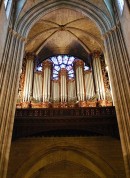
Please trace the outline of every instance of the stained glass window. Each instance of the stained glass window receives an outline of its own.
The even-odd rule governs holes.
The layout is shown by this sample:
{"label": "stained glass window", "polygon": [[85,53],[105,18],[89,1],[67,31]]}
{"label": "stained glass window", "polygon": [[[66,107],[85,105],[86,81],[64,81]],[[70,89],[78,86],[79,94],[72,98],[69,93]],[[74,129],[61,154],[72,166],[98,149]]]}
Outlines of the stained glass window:
{"label": "stained glass window", "polygon": [[4,0],[5,9],[7,7],[9,0]]}
{"label": "stained glass window", "polygon": [[124,6],[124,0],[117,0],[117,2],[119,9],[120,13],[122,14]]}
{"label": "stained glass window", "polygon": [[42,63],[40,64],[36,67],[36,71],[42,71]]}
{"label": "stained glass window", "polygon": [[[75,77],[74,72],[73,64],[75,60],[78,60],[75,57],[67,55],[57,55],[59,56],[50,57],[49,60],[52,61],[53,65],[53,79],[58,80],[59,76],[59,71],[64,68],[67,70],[68,74],[68,78],[70,79]],[[36,71],[42,71],[42,63],[40,64],[36,67]],[[84,70],[90,70],[90,68],[84,64]]]}
{"label": "stained glass window", "polygon": [[11,8],[12,0],[4,0],[4,4],[6,12],[7,19],[9,16]]}
{"label": "stained glass window", "polygon": [[[54,63],[53,78],[54,79],[58,79],[58,76],[60,69],[65,68],[67,69],[68,73],[68,77],[70,78],[74,78],[74,74],[73,65],[74,60],[75,60],[77,59],[72,56],[64,55],[58,55],[60,56],[52,57],[49,59]],[[54,71],[58,71],[57,73]]]}

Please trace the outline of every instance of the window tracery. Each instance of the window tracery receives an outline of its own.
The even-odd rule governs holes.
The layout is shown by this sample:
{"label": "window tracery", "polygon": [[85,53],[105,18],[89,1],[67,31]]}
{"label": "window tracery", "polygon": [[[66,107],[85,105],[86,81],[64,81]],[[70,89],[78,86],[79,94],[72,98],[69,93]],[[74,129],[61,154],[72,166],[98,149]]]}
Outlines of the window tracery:
{"label": "window tracery", "polygon": [[[64,68],[66,69],[68,73],[68,77],[69,79],[73,79],[75,77],[74,72],[73,64],[76,59],[77,61],[77,58],[73,56],[65,55],[57,55],[59,56],[54,56],[49,58],[50,62],[51,60],[53,64],[53,78],[54,80],[58,80],[59,71]],[[38,65],[36,69],[36,71],[42,71],[42,63]],[[90,68],[84,64],[84,68],[85,72],[86,70],[90,70]]]}

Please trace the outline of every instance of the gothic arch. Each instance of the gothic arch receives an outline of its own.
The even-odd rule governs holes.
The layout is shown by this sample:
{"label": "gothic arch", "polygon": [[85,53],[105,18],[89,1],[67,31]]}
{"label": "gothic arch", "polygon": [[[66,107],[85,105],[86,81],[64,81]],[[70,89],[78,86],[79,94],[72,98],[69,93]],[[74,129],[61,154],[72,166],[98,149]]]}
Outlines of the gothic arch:
{"label": "gothic arch", "polygon": [[115,172],[103,159],[99,157],[94,153],[89,150],[83,150],[83,148],[80,148],[74,145],[72,146],[57,146],[59,145],[52,147],[51,146],[46,150],[42,150],[39,152],[32,155],[29,160],[26,161],[20,168],[16,174],[16,178],[30,178],[33,174],[39,170],[44,168],[48,166],[54,165],[63,162],[70,162],[73,164],[79,165],[81,167],[85,169],[89,170],[99,177],[103,178],[114,177],[112,178],[117,178],[117,176]]}
{"label": "gothic arch", "polygon": [[26,12],[24,16],[16,22],[15,26],[15,30],[23,36],[27,36],[29,31],[32,27],[41,17],[50,12],[58,9],[63,7],[66,8],[72,9],[77,11],[82,12],[87,16],[93,21],[94,21],[99,28],[102,33],[103,34],[113,27],[114,23],[110,16],[109,17],[102,11],[90,3],[85,3],[82,1],[76,3],[72,1],[73,0],[67,2],[63,0],[61,1],[57,1],[53,3],[51,2],[40,3],[35,6],[28,12]]}

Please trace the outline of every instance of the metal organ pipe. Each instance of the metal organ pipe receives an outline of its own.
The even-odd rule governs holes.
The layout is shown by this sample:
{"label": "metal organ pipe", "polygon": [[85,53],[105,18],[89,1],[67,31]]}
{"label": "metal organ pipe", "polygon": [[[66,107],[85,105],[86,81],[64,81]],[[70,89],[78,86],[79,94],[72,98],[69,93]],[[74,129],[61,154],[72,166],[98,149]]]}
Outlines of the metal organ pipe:
{"label": "metal organ pipe", "polygon": [[93,57],[93,66],[94,72],[95,82],[96,88],[96,92],[98,95],[98,99],[100,100],[104,100],[105,98],[105,92],[103,79],[100,60],[100,55],[95,53]]}
{"label": "metal organ pipe", "polygon": [[34,77],[33,92],[33,98],[40,102],[42,101],[42,73],[40,72],[36,72],[34,73]]}
{"label": "metal organ pipe", "polygon": [[83,72],[84,62],[82,60],[78,60],[76,61],[75,62],[75,67],[76,73],[76,77],[77,91],[78,101],[84,101],[84,100],[85,96],[84,98],[85,93],[84,90],[85,92],[84,87],[84,77]]}
{"label": "metal organ pipe", "polygon": [[32,82],[33,78],[33,68],[34,64],[33,60],[34,62],[34,57],[35,56],[32,55],[28,56],[26,65],[25,80],[24,87],[23,96],[23,100],[24,102],[29,101],[30,101],[30,97],[32,93],[32,84],[33,80]]}
{"label": "metal organ pipe", "polygon": [[48,60],[47,60],[43,62],[43,102],[49,102],[50,98],[50,89],[51,75],[52,62]]}
{"label": "metal organ pipe", "polygon": [[71,102],[69,101],[74,101],[76,97],[75,86],[75,80],[73,79],[69,79],[68,82],[68,101]]}
{"label": "metal organ pipe", "polygon": [[60,83],[61,97],[61,102],[66,102],[67,100],[67,92],[66,87],[67,85],[66,84],[67,70],[64,68],[62,68],[60,72]]}

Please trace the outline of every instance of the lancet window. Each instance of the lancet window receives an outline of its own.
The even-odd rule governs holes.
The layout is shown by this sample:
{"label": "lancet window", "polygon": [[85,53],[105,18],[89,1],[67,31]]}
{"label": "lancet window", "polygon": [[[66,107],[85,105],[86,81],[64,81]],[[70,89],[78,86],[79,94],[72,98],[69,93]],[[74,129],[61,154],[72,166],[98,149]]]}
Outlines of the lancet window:
{"label": "lancet window", "polygon": [[124,7],[124,0],[117,0],[118,7],[120,12],[120,14],[122,14]]}

